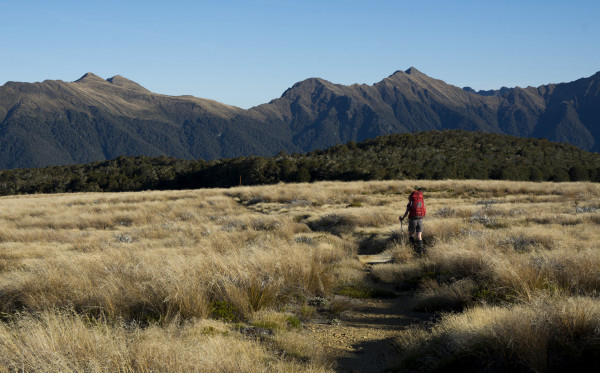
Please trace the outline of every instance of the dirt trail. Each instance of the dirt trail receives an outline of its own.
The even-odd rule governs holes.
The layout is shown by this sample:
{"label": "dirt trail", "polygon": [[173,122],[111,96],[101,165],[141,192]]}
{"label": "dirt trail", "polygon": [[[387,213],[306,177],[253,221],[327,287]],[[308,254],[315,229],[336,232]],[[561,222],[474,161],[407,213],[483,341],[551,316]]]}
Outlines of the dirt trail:
{"label": "dirt trail", "polygon": [[400,331],[415,325],[425,323],[430,320],[431,314],[415,312],[411,309],[414,295],[414,291],[398,291],[391,285],[387,285],[386,290],[394,291],[398,296],[390,299],[370,299],[363,301],[361,305],[344,313],[339,324],[322,323],[316,322],[308,324],[308,329],[321,344],[329,356],[334,357],[336,364],[336,372],[358,372],[362,373],[375,372],[383,372],[399,363],[393,341]]}

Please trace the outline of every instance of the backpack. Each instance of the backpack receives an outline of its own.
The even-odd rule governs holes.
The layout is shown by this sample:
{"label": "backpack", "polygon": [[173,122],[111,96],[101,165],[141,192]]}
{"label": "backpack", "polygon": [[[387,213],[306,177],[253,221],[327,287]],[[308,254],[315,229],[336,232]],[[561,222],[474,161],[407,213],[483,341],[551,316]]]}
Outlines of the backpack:
{"label": "backpack", "polygon": [[421,191],[413,191],[409,197],[409,219],[413,219],[424,218],[426,214],[426,207],[424,202],[423,195]]}

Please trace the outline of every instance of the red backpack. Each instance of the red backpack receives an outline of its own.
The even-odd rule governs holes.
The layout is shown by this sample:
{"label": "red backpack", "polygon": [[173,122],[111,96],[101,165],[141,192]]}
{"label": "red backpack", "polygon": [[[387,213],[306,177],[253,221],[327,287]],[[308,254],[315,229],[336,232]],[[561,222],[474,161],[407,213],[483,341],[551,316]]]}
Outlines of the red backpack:
{"label": "red backpack", "polygon": [[426,213],[426,207],[424,202],[423,195],[421,191],[413,191],[409,197],[409,219],[425,218]]}

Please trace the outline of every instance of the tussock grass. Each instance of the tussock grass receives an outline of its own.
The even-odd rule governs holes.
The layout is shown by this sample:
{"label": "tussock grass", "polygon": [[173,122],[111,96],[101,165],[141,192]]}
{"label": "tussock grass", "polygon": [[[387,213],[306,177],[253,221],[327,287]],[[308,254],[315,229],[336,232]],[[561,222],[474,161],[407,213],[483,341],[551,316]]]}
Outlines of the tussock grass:
{"label": "tussock grass", "polygon": [[[210,299],[222,299],[234,304],[241,318],[247,318],[251,313],[268,306],[272,306],[294,294],[325,294],[332,287],[333,275],[328,269],[338,256],[335,252],[320,254],[283,246],[276,252],[248,248],[240,252],[229,252],[225,255],[198,255],[191,258],[186,255],[164,252],[133,252],[113,250],[105,254],[111,258],[110,262],[98,258],[92,259],[84,255],[77,256],[70,254],[56,258],[44,260],[32,269],[11,272],[10,277],[4,278],[0,296],[3,312],[13,312],[23,309],[34,312],[50,308],[74,307],[78,312],[103,315],[111,318],[168,320],[174,317],[206,317],[209,313]],[[273,260],[273,255],[277,255],[281,260]]]}
{"label": "tussock grass", "polygon": [[331,358],[327,356],[325,351],[321,345],[317,343],[308,335],[304,333],[290,332],[281,332],[275,334],[270,343],[274,351],[279,353],[286,359],[296,362],[308,362],[307,366],[298,364],[288,363],[285,365],[281,362],[282,368],[289,369],[295,369],[289,371],[326,372],[330,371],[332,365]]}
{"label": "tussock grass", "polygon": [[421,262],[412,262],[408,263],[391,263],[374,265],[370,275],[377,281],[385,283],[402,285],[408,287],[417,286],[421,279],[426,275],[424,267]]}
{"label": "tussock grass", "polygon": [[298,337],[295,333],[276,334],[272,344],[281,348],[289,348],[293,357],[284,356],[268,344],[261,344],[244,337],[226,324],[209,320],[195,320],[182,324],[172,323],[162,327],[152,326],[145,329],[127,328],[83,318],[74,313],[46,311],[38,314],[24,315],[12,322],[0,324],[0,366],[3,371],[40,371],[137,372],[141,371],[198,372],[264,371],[287,372],[330,372],[329,364],[318,347],[302,336]]}
{"label": "tussock grass", "polygon": [[368,209],[355,209],[350,213],[329,213],[314,220],[309,221],[308,225],[312,230],[330,232],[337,235],[354,231],[358,228],[370,227],[378,227],[387,226],[396,223],[397,215],[393,213],[385,213],[379,212],[372,208]]}
{"label": "tussock grass", "polygon": [[292,329],[300,328],[300,321],[294,314],[287,312],[277,312],[269,310],[263,310],[253,314],[252,318],[250,321],[251,325],[277,331],[286,331]]}
{"label": "tussock grass", "polygon": [[432,312],[439,311],[459,311],[471,303],[478,286],[475,281],[469,278],[458,280],[448,284],[429,279],[423,282],[416,298],[414,309],[420,311]]}
{"label": "tussock grass", "polygon": [[[165,192],[15,196],[0,198],[0,358],[0,371],[240,371],[330,371],[332,367],[324,353],[298,325],[322,311],[337,317],[357,305],[358,300],[334,294],[341,289],[372,289],[372,280],[416,291],[415,308],[427,312],[455,312],[440,318],[430,331],[410,330],[399,342],[409,361],[426,361],[423,369],[458,364],[480,368],[474,357],[490,358],[492,370],[522,368],[544,371],[570,360],[576,364],[595,356],[597,336],[591,332],[600,284],[599,184],[588,183],[533,183],[498,181],[411,181],[333,182]],[[397,220],[405,208],[409,191],[424,186],[428,213],[425,224],[426,255],[416,256]],[[394,262],[365,267],[355,256],[364,253],[390,253]],[[524,329],[517,342],[504,341],[500,322]],[[572,336],[566,339],[545,330],[554,328]],[[524,326],[537,324],[534,337]],[[431,352],[447,341],[449,348]],[[555,348],[562,360],[553,359]],[[525,348],[536,343],[532,353]],[[265,329],[267,334],[253,333]]]}
{"label": "tussock grass", "polygon": [[513,255],[495,262],[496,268],[493,273],[493,280],[496,287],[506,287],[517,291],[521,298],[526,299],[532,298],[537,290],[549,290],[571,295],[583,294],[590,295],[597,294],[600,290],[600,276],[597,269],[600,264],[600,252],[596,250],[589,250],[574,251],[565,249],[531,255],[526,259],[517,257]]}
{"label": "tussock grass", "polygon": [[208,298],[209,294],[201,279],[206,279],[205,264],[190,261],[180,256],[172,256],[160,261],[142,254],[136,254],[125,252],[111,252],[111,262],[79,256],[65,255],[51,259],[46,259],[31,269],[11,273],[10,279],[3,279],[3,289],[0,295],[2,299],[2,311],[8,313],[23,310],[37,312],[47,309],[72,307],[79,312],[91,315],[100,315],[112,318],[137,319],[147,321],[172,318],[176,316],[191,317],[203,317],[207,315]]}
{"label": "tussock grass", "polygon": [[490,271],[489,257],[478,244],[478,239],[466,238],[459,243],[446,243],[437,245],[430,250],[428,256],[429,261],[424,263],[425,269],[438,275],[446,278],[455,277],[453,278],[476,277],[481,276]]}
{"label": "tussock grass", "polygon": [[404,333],[398,339],[398,346],[410,359],[405,359],[405,368],[418,371],[429,371],[438,369],[453,370],[520,371],[524,370],[536,372],[589,369],[600,355],[600,302],[596,298],[578,297],[535,297],[530,303],[504,307],[476,307],[459,314],[449,314],[444,316],[431,331],[411,330]]}
{"label": "tussock grass", "polygon": [[383,252],[391,254],[393,261],[397,263],[405,263],[410,261],[416,257],[415,250],[409,245],[405,239],[406,242],[401,243],[395,242],[386,245],[386,250]]}
{"label": "tussock grass", "polygon": [[364,284],[367,275],[365,266],[361,263],[353,258],[347,258],[340,261],[334,269],[335,280],[336,284],[345,285]]}

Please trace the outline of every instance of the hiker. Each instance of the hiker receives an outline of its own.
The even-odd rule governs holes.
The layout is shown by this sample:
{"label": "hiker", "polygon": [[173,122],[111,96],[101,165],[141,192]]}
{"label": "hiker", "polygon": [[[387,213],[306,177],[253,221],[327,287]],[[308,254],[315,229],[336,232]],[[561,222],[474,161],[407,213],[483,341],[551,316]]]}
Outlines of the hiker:
{"label": "hiker", "polygon": [[[404,215],[398,218],[402,222],[407,215],[409,219],[408,230],[409,240],[415,247],[420,254],[424,248],[422,237],[423,229],[423,219],[426,213],[426,209],[423,197],[422,188],[419,188],[410,194],[408,203]],[[416,243],[413,234],[416,231],[417,235]]]}

